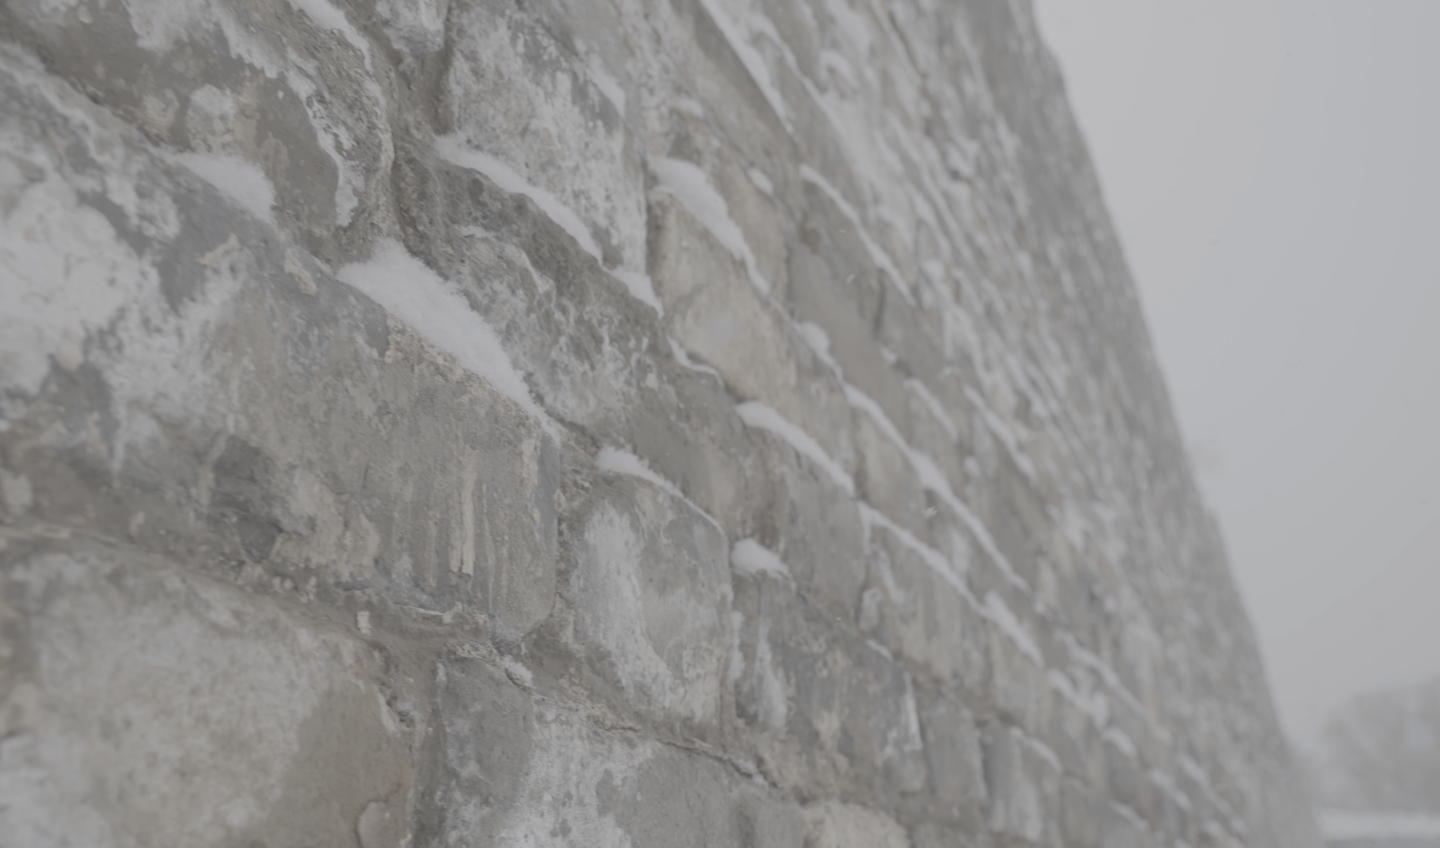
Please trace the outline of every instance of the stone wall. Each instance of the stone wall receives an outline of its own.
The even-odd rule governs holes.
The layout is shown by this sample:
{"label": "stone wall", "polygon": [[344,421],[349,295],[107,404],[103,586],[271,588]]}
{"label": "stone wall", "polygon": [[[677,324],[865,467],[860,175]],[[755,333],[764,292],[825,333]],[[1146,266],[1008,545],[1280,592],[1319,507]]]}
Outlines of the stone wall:
{"label": "stone wall", "polygon": [[0,845],[37,846],[745,845],[750,846],[1316,846],[1219,536],[1198,497],[1124,262],[1055,68],[1024,0],[7,0],[0,9]]}

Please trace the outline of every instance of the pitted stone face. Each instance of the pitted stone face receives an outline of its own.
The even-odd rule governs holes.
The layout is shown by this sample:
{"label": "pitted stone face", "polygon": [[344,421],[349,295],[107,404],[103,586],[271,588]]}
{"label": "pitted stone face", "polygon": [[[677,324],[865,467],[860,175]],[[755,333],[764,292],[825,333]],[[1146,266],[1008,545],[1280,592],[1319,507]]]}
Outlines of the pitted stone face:
{"label": "pitted stone face", "polygon": [[761,846],[1314,846],[1317,841],[1269,704],[1257,649],[1229,578],[1222,543],[1191,479],[1136,299],[1059,79],[1024,4],[919,0],[525,0],[18,0],[0,5],[0,845],[11,846]]}

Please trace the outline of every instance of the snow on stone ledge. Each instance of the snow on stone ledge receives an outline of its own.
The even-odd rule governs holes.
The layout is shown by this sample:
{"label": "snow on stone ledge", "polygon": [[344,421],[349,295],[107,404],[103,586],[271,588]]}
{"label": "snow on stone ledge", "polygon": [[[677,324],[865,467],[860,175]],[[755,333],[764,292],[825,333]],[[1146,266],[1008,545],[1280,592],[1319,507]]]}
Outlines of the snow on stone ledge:
{"label": "snow on stone ledge", "polygon": [[455,288],[394,240],[378,239],[371,260],[344,266],[336,273],[340,280],[370,297],[432,344],[456,358],[460,364],[533,416],[552,436],[558,438],[558,429],[550,417],[537,403],[492,329]]}

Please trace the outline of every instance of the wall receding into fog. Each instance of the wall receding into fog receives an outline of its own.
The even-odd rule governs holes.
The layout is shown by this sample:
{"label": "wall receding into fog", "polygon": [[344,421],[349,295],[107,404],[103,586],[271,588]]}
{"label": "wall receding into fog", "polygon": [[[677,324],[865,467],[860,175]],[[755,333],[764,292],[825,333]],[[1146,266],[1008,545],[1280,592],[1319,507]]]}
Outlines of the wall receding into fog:
{"label": "wall receding into fog", "polygon": [[1126,268],[1053,65],[1024,2],[908,0],[290,0],[13,0],[0,9],[0,837],[4,847],[169,845],[980,846],[1315,846],[1219,536],[1194,488]]}

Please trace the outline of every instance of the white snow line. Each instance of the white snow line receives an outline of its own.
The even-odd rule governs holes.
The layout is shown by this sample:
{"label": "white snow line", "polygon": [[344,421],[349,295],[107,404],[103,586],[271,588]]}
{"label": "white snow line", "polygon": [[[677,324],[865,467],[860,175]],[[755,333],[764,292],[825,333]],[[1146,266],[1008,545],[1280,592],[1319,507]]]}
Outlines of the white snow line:
{"label": "white snow line", "polygon": [[626,111],[627,96],[623,85],[610,73],[597,54],[590,52],[586,58],[586,68],[589,73],[590,79],[595,86],[612,104],[623,118]]}
{"label": "white snow line", "polygon": [[855,489],[853,480],[847,472],[826,453],[816,440],[802,429],[785,418],[776,410],[762,403],[751,401],[736,405],[736,412],[747,426],[768,431],[786,441],[791,447],[827,472],[837,484],[853,497]]}
{"label": "white snow line", "polygon": [[596,458],[597,467],[601,472],[629,476],[644,480],[661,489],[681,501],[716,527],[722,535],[726,535],[724,529],[716,519],[692,501],[673,483],[652,470],[640,457],[628,450],[607,446],[601,449]]}
{"label": "white snow line", "polygon": [[907,530],[864,501],[859,501],[858,506],[868,534],[874,524],[881,526],[904,545],[920,556],[923,562],[970,603],[972,607],[978,611],[982,610],[980,603],[960,576],[956,573],[948,559],[944,554],[921,541]]}
{"label": "white snow line", "polygon": [[757,168],[753,166],[747,169],[747,175],[758,190],[768,196],[774,197],[774,187],[773,183],[765,173]]}
{"label": "white snow line", "polygon": [[527,197],[553,222],[573,238],[582,250],[594,258],[602,269],[623,284],[631,296],[655,309],[660,316],[664,314],[663,306],[648,275],[642,271],[606,268],[602,253],[590,230],[575,212],[550,191],[530,183],[520,174],[503,161],[468,146],[455,134],[436,138],[436,150],[446,161],[482,173],[504,191]]}
{"label": "white snow line", "polygon": [[699,0],[735,53],[787,132],[793,137],[794,133],[788,104],[781,95],[773,81],[763,57],[748,43],[732,21],[719,10],[714,0]]}
{"label": "white snow line", "polygon": [[1034,661],[1039,668],[1046,669],[1042,654],[1033,638],[999,595],[992,591],[987,593],[984,599],[983,608],[988,618],[1000,628],[1025,655]]}
{"label": "white snow line", "polygon": [[258,165],[234,155],[194,152],[180,152],[171,154],[174,160],[215,187],[223,194],[261,221],[274,225],[275,221],[272,209],[274,202],[274,186],[264,172]]}
{"label": "white snow line", "polygon": [[1039,739],[1022,732],[1021,736],[1022,740],[1028,747],[1042,758],[1056,773],[1063,774],[1064,770],[1058,757],[1053,750]]}
{"label": "white snow line", "polygon": [[524,665],[518,660],[509,656],[501,656],[500,663],[503,668],[512,678],[517,680],[527,686],[533,685],[533,674],[529,668]]}
{"label": "white snow line", "polygon": [[656,193],[673,197],[734,256],[743,263],[753,285],[763,293],[769,293],[772,287],[770,282],[759,269],[758,262],[742,230],[729,214],[727,202],[700,167],[688,161],[664,157],[653,157],[649,164],[659,181]]}
{"label": "white snow line", "polygon": [[538,421],[548,434],[559,440],[559,427],[536,401],[492,329],[455,287],[409,253],[399,243],[387,238],[377,240],[370,260],[342,266],[336,273],[338,279],[372,298],[393,316],[411,327],[427,341],[455,358],[467,370],[484,380],[498,392],[513,401]]}
{"label": "white snow line", "polygon": [[985,399],[967,385],[965,389],[967,396],[981,413],[989,429],[1005,446],[1019,469],[1033,482],[1037,479],[1033,462],[1020,446],[1019,441],[1013,430],[991,409]]}
{"label": "white snow line", "polygon": [[688,370],[709,375],[723,383],[723,378],[717,370],[707,365],[694,362],[680,343],[673,338],[667,335],[667,339],[677,363]]}
{"label": "white snow line", "polygon": [[874,399],[853,385],[845,383],[846,398],[853,407],[865,411],[908,458],[923,487],[937,495],[967,527],[985,552],[1010,583],[1028,594],[1032,593],[1029,584],[1016,572],[1003,554],[983,523],[955,494],[944,474],[931,458],[910,446],[893,422]]}
{"label": "white snow line", "polygon": [[857,235],[876,266],[886,272],[901,295],[909,305],[916,306],[909,286],[909,282],[900,272],[892,256],[873,240],[868,231],[863,225],[857,212],[849,203],[817,170],[803,163],[800,167],[800,175],[802,179],[814,185],[827,195],[831,200],[850,221]]}
{"label": "white snow line", "polygon": [[761,545],[755,539],[747,538],[736,541],[731,552],[731,564],[737,573],[753,577],[765,574],[790,582],[791,576],[789,569],[776,553]]}
{"label": "white snow line", "polygon": [[1169,776],[1152,767],[1148,771],[1148,775],[1152,783],[1157,786],[1173,801],[1179,806],[1188,812],[1193,810],[1193,804],[1189,798],[1173,781]]}
{"label": "white snow line", "polygon": [[1103,728],[1109,720],[1109,708],[1108,701],[1102,693],[1094,692],[1087,696],[1081,693],[1068,675],[1057,669],[1053,668],[1047,671],[1047,678],[1052,688],[1089,719],[1096,728]]}
{"label": "white snow line", "polygon": [[615,278],[624,284],[631,296],[655,309],[657,315],[664,316],[663,305],[656,293],[651,279],[646,273],[621,269],[608,272]]}
{"label": "white snow line", "polygon": [[866,643],[869,648],[889,661],[894,662],[895,658],[891,651],[883,645],[874,639],[867,639]]}
{"label": "white snow line", "polygon": [[825,330],[817,324],[808,322],[792,322],[793,326],[816,354],[835,374],[843,383],[843,372],[840,366],[830,353],[830,340]]}
{"label": "white snow line", "polygon": [[373,71],[370,44],[348,20],[341,10],[325,0],[289,0],[291,6],[305,14],[319,27],[339,33],[362,54],[367,71]]}
{"label": "white snow line", "polygon": [[1125,732],[1114,726],[1108,726],[1102,732],[1102,738],[1109,741],[1134,761],[1139,755],[1138,749],[1134,742]]}
{"label": "white snow line", "polygon": [[1110,800],[1110,806],[1135,827],[1145,833],[1150,833],[1150,825],[1142,818],[1129,806],[1114,800]]}
{"label": "white snow line", "polygon": [[958,426],[940,401],[919,379],[911,377],[905,380],[905,386],[913,392],[922,400],[944,429],[952,442],[958,442],[960,437]]}
{"label": "white snow line", "polygon": [[470,147],[456,134],[436,137],[436,151],[444,159],[456,165],[474,170],[486,176],[504,191],[528,197],[557,225],[567,232],[583,250],[603,265],[602,254],[589,229],[575,212],[550,191],[532,184],[508,164],[493,156]]}

